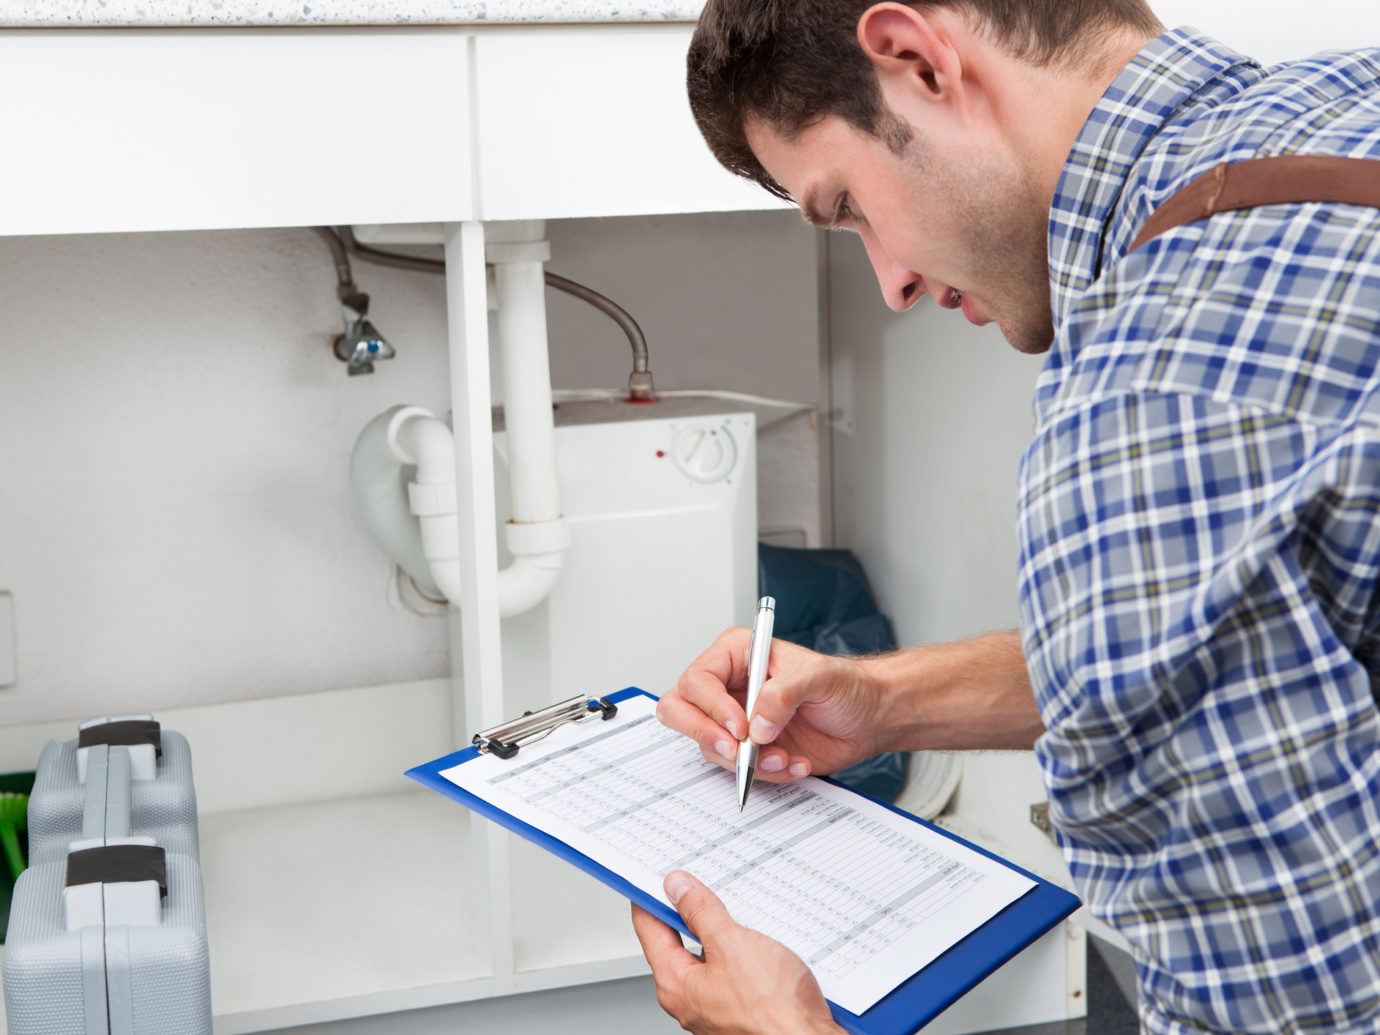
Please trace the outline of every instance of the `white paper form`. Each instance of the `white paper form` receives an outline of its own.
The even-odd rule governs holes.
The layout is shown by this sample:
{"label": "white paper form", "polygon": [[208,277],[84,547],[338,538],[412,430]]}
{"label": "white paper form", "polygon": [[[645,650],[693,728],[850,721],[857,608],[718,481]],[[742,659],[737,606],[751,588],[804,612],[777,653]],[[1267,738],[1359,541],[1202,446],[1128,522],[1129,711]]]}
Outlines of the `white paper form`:
{"label": "white paper form", "polygon": [[1036,885],[1033,881],[995,861],[846,790],[812,778],[792,784],[755,783],[745,812],[738,813],[734,774],[704,761],[693,742],[656,721],[652,699],[638,696],[620,703],[618,715],[609,721],[562,727],[507,762],[487,754],[441,773],[446,779],[574,848],[665,903],[662,878],[675,868],[689,871],[719,894],[734,919],[785,944],[809,964],[826,997],[856,1015],[864,1012],[903,981]]}

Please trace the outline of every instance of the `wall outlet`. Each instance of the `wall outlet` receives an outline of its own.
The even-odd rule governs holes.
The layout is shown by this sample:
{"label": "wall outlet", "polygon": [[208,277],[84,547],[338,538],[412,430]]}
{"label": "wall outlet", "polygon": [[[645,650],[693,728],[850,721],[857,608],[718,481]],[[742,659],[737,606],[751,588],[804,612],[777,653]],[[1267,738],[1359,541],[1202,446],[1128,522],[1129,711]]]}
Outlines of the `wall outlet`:
{"label": "wall outlet", "polygon": [[0,591],[0,688],[14,685],[16,681],[16,658],[14,636],[14,607],[12,594]]}

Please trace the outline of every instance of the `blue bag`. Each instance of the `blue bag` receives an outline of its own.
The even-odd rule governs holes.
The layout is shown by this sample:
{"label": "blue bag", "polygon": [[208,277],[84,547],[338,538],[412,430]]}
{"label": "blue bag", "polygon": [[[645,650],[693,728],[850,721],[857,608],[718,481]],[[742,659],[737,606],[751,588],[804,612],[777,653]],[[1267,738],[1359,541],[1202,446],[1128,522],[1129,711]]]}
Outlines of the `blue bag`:
{"label": "blue bag", "polygon": [[[850,551],[835,549],[797,549],[759,544],[759,593],[777,598],[774,636],[825,654],[845,656],[875,654],[897,649],[897,642],[889,619],[879,611],[862,566]],[[909,752],[889,752],[864,760],[831,775],[837,780],[881,800],[894,801],[905,785],[910,759]]]}

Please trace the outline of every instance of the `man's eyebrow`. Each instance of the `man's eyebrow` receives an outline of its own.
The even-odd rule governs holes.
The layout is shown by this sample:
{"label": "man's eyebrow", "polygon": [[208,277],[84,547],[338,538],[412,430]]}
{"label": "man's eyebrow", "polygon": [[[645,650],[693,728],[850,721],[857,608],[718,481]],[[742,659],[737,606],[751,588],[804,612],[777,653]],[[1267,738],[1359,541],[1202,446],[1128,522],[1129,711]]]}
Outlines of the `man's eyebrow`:
{"label": "man's eyebrow", "polygon": [[820,213],[816,205],[818,190],[812,187],[806,193],[800,204],[801,213],[806,222],[820,229],[832,229],[836,224],[836,219],[832,216],[826,216]]}

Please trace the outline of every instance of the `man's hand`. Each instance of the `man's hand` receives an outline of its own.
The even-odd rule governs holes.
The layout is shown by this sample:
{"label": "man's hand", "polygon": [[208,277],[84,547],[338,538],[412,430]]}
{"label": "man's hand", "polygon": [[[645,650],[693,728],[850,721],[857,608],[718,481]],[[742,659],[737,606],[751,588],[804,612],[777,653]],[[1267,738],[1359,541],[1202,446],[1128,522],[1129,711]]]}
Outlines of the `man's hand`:
{"label": "man's hand", "polygon": [[[750,735],[758,744],[774,744],[759,753],[757,779],[781,782],[817,773],[829,773],[880,752],[878,691],[864,666],[851,659],[822,655],[781,640],[773,640],[766,678],[758,697]],[[740,628],[728,630],[683,673],[676,687],[661,698],[656,714],[664,725],[695,739],[705,759],[732,769],[739,741],[748,727],[744,709],[751,630]]]}
{"label": "man's hand", "polygon": [[804,1035],[839,1032],[816,980],[803,962],[780,943],[734,923],[720,900],[706,887],[684,872],[676,871],[666,877],[665,892],[703,948],[703,959],[685,950],[679,933],[637,906],[632,907],[633,924],[655,979],[658,1002],[683,1028],[698,1035],[769,1035]]}

